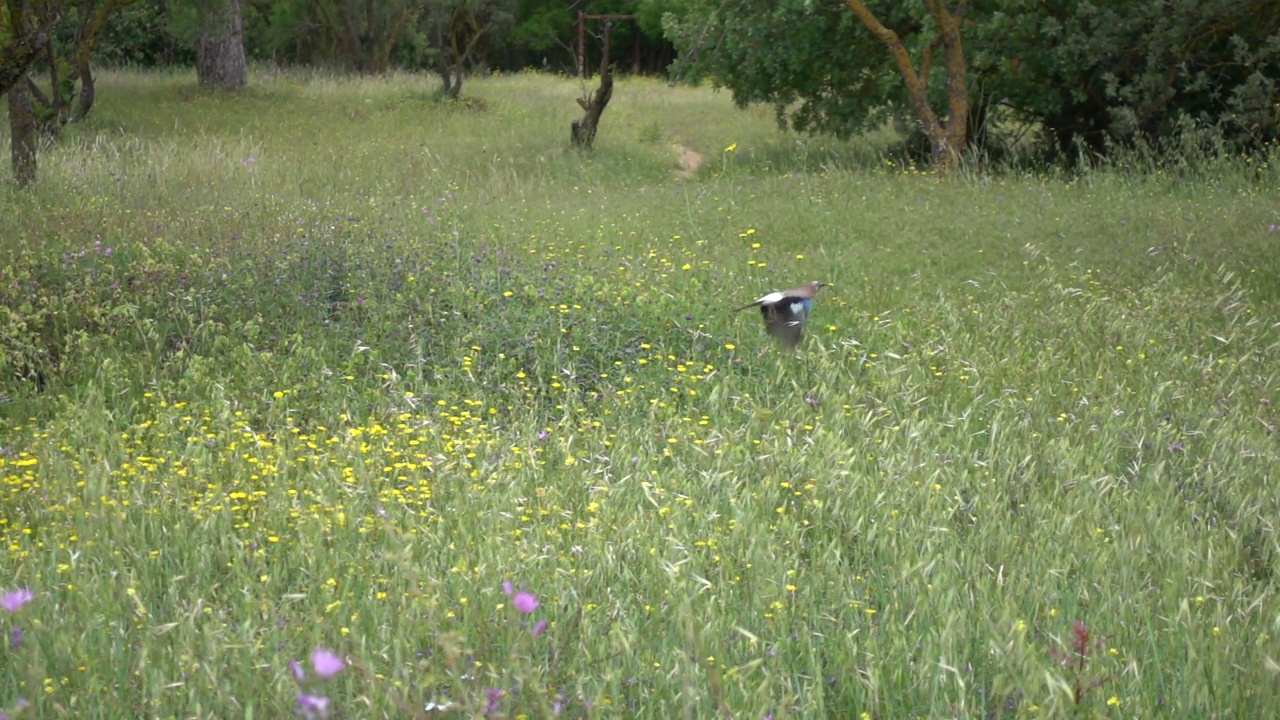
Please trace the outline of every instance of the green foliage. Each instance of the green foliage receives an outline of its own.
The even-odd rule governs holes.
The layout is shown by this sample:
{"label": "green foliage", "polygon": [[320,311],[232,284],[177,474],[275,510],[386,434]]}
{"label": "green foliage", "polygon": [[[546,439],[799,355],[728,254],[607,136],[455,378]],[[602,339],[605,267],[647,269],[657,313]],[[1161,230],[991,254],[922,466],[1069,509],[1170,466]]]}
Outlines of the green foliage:
{"label": "green foliage", "polygon": [[1116,2],[1073,2],[1052,6],[1033,2],[1005,3],[972,24],[970,47],[974,49],[975,77],[985,92],[1000,98],[1022,116],[1042,124],[1054,147],[1070,156],[1078,152],[1106,153],[1109,144],[1174,141],[1188,127],[1213,128],[1229,149],[1255,149],[1280,138],[1280,89],[1274,79],[1280,76],[1280,6],[1265,0],[1178,0],[1160,3]]}
{"label": "green foliage", "polygon": [[512,41],[540,53],[546,53],[554,49],[558,43],[566,43],[573,36],[575,16],[564,8],[563,3],[548,2],[548,0],[520,0],[517,4],[517,22],[512,34]]}
{"label": "green foliage", "polygon": [[195,55],[193,46],[195,14],[186,4],[165,0],[134,0],[117,11],[101,31],[95,43],[93,56],[97,63],[110,67],[132,66],[150,67],[194,64]]}
{"label": "green foliage", "polygon": [[[1138,3],[1114,2],[967,2],[963,30],[974,108],[969,136],[978,142],[991,142],[993,126],[1028,124],[1043,130],[1043,148],[1073,160],[1079,152],[1105,153],[1113,146],[1167,140],[1191,127],[1214,129],[1226,149],[1257,149],[1280,137],[1280,6],[1265,0],[1231,0]],[[881,44],[872,38],[840,0],[737,1],[727,4],[713,0],[651,0],[650,6],[663,12],[666,32],[683,55],[673,70],[688,81],[707,79],[730,90],[739,105],[758,103],[774,106],[780,120],[795,129],[843,136],[881,124],[886,114],[902,115],[905,104],[900,73]],[[883,24],[897,32],[919,70],[927,46],[937,33],[921,4],[870,4]],[[938,59],[928,77],[930,92],[940,100],[946,81]]]}
{"label": "green foliage", "polygon": [[[882,125],[888,116],[907,107],[901,76],[882,45],[871,37],[841,0],[785,0],[781,2],[746,0],[727,6],[717,2],[670,1],[663,5],[665,29],[681,54],[671,71],[687,81],[696,82],[706,79],[730,90],[740,108],[756,102],[774,107],[779,123],[797,131],[829,133],[841,138]],[[934,34],[931,22],[917,5],[894,5],[880,18],[882,23],[896,30],[915,58]],[[939,62],[937,72],[929,74],[929,87],[936,101],[944,97],[944,77]]]}
{"label": "green foliage", "polygon": [[[483,17],[495,17],[493,37],[486,40],[477,65],[515,71],[530,65],[572,70],[577,7],[550,0],[431,0],[412,4],[421,8],[416,20],[397,36],[391,51],[392,66],[407,69],[436,68],[438,43],[433,40],[433,21],[429,17],[461,10]],[[342,8],[360,37],[365,16],[362,3],[339,4],[334,0],[244,0],[242,7],[246,56],[285,65],[344,68],[352,64],[340,50],[349,39]],[[104,31],[95,50],[95,60],[108,65],[185,66],[193,63],[197,20],[194,0],[133,0],[116,15]],[[669,46],[663,38],[659,15],[637,0],[619,0],[591,5],[591,12],[640,13],[644,62],[650,71],[664,70],[661,55]],[[615,26],[615,61],[630,68],[634,38],[630,22]],[[376,3],[375,36],[386,29],[386,21],[407,3]]]}
{"label": "green foliage", "polygon": [[[478,716],[493,698],[507,717],[765,717],[1274,717],[1278,562],[1275,531],[1280,288],[1272,255],[1280,158],[1215,160],[1174,173],[1089,168],[1070,179],[1021,174],[937,178],[871,161],[884,147],[778,134],[766,112],[741,112],[711,91],[622,76],[610,126],[588,159],[558,144],[578,82],[531,74],[474,80],[469,89],[489,110],[429,101],[420,76],[274,72],[232,98],[193,92],[193,74],[107,72],[96,118],[45,154],[42,182],[24,193],[1,185],[0,348],[0,576],[36,596],[0,628],[26,631],[0,667],[0,708],[28,699],[31,717],[290,717],[297,691],[287,663],[323,646],[343,654],[350,668],[320,687],[345,718],[411,717],[445,699]],[[751,316],[728,311],[762,292],[812,278],[828,279],[802,352],[779,352]],[[677,180],[675,151],[652,137],[674,137],[707,160],[693,176]],[[505,579],[536,593],[541,606],[524,616],[501,587]]]}

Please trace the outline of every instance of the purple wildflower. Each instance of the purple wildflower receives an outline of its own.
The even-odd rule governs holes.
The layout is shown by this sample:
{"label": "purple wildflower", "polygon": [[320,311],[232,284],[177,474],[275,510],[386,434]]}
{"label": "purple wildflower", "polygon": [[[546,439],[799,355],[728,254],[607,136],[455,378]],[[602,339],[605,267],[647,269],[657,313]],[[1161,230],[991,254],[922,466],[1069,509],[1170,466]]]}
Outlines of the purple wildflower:
{"label": "purple wildflower", "polygon": [[327,697],[310,695],[300,692],[297,696],[297,704],[301,715],[309,719],[327,717],[329,701]]}
{"label": "purple wildflower", "polygon": [[537,436],[538,441],[544,441],[548,438],[549,434],[546,429],[542,429]]}
{"label": "purple wildflower", "polygon": [[504,581],[502,587],[504,594],[513,598],[513,605],[523,614],[529,614],[536,610],[539,605],[539,602],[534,594],[525,590],[515,591],[513,585],[510,581]]}
{"label": "purple wildflower", "polygon": [[24,605],[33,599],[33,594],[29,589],[17,589],[4,593],[0,598],[0,607],[11,613],[15,613]]}
{"label": "purple wildflower", "polygon": [[326,649],[316,649],[312,655],[312,666],[316,674],[323,679],[327,679],[335,675],[343,670],[345,666],[344,661],[336,654]]}
{"label": "purple wildflower", "polygon": [[295,660],[290,660],[289,667],[291,673],[296,682],[301,683],[305,680],[305,672],[301,664]]}
{"label": "purple wildflower", "polygon": [[548,626],[548,622],[545,618],[536,623],[535,626],[530,630],[534,638],[538,637],[545,631]]}
{"label": "purple wildflower", "polygon": [[539,607],[539,602],[534,594],[523,590],[516,593],[513,599],[513,604],[517,610],[524,614],[529,614],[535,611]]}
{"label": "purple wildflower", "polygon": [[485,690],[488,698],[488,703],[484,712],[486,715],[496,713],[500,707],[500,700],[505,694],[505,690],[500,688],[489,688]]}
{"label": "purple wildflower", "polygon": [[23,631],[21,627],[15,627],[11,630],[10,637],[10,644],[12,649],[19,649],[23,641]]}

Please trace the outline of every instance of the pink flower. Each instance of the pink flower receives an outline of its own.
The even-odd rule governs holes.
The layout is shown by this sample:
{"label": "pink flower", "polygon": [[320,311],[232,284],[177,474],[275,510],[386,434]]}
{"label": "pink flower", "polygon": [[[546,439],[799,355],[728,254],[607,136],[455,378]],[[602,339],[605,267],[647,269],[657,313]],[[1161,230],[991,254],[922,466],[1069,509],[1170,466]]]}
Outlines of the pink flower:
{"label": "pink flower", "polygon": [[316,649],[312,655],[312,665],[316,675],[323,679],[330,678],[343,670],[345,666],[344,661],[336,654],[326,649]]}
{"label": "pink flower", "polygon": [[301,692],[297,697],[298,708],[302,716],[306,718],[324,718],[328,716],[328,711],[329,701],[327,697],[310,695]]}
{"label": "pink flower", "polygon": [[528,614],[533,612],[539,607],[539,602],[534,594],[525,590],[515,591],[513,585],[510,581],[504,581],[502,585],[503,593],[512,598],[513,604],[517,610],[523,614]]}
{"label": "pink flower", "polygon": [[27,589],[17,589],[4,593],[0,598],[0,607],[11,613],[15,613],[34,598],[33,593]]}
{"label": "pink flower", "polygon": [[513,600],[513,604],[520,613],[529,614],[535,611],[539,607],[539,602],[534,594],[530,592],[521,590],[515,594]]}

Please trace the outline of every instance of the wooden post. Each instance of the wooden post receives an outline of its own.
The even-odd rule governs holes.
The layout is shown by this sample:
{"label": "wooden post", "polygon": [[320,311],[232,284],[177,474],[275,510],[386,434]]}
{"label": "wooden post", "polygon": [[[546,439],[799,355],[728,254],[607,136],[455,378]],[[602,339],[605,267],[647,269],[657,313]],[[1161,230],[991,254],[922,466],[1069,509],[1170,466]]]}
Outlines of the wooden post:
{"label": "wooden post", "polygon": [[577,22],[576,45],[576,61],[579,75],[584,78],[588,77],[587,73],[585,53],[585,27],[586,15],[585,11],[579,10]]}
{"label": "wooden post", "polygon": [[638,75],[641,73],[641,33],[638,22],[634,22],[633,27],[634,42],[633,45],[633,74]]}

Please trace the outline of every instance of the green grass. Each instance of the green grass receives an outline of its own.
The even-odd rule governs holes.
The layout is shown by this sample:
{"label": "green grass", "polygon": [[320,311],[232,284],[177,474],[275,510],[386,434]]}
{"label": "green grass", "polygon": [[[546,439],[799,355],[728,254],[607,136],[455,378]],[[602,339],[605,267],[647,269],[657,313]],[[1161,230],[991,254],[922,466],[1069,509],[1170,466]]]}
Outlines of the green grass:
{"label": "green grass", "polygon": [[[883,159],[889,136],[844,143],[781,133],[766,110],[736,111],[727,95],[628,78],[620,82],[590,157],[567,149],[579,83],[534,75],[469,81],[470,107],[438,104],[433,79],[271,75],[234,99],[201,93],[189,74],[102,73],[92,119],[42,153],[39,185],[23,192],[1,185],[0,360],[0,587],[31,587],[36,599],[4,622],[27,631],[0,663],[0,703],[33,702],[35,717],[289,717],[297,691],[287,661],[330,647],[352,664],[320,689],[346,717],[404,717],[451,698],[450,716],[485,711],[493,687],[505,717],[868,717],[1270,717],[1279,713],[1276,488],[1280,285],[1274,260],[1280,204],[1277,161],[1227,159],[1155,172],[1111,167],[1070,176],[969,172],[947,183]],[[757,314],[728,312],[766,291],[826,279],[804,349],[786,353],[767,342]],[[524,618],[501,591],[505,579],[536,593],[541,606]],[[693,178],[675,178],[681,142],[706,156]]]}

